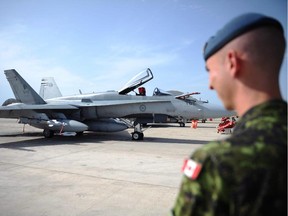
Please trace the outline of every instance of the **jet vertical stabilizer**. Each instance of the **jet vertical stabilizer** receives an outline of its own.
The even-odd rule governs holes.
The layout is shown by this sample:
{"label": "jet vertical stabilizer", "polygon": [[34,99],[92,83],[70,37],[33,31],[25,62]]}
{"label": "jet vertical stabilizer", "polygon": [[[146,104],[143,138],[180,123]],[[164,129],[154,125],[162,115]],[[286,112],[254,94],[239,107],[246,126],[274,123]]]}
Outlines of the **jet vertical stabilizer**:
{"label": "jet vertical stabilizer", "polygon": [[5,70],[4,72],[9,83],[12,89],[17,101],[27,104],[46,104],[46,103],[34,90],[18,73],[15,69],[11,69],[9,70]]}
{"label": "jet vertical stabilizer", "polygon": [[53,77],[46,77],[41,80],[41,82],[40,93],[39,93],[42,98],[46,100],[47,99],[55,98],[60,97],[62,97],[62,95]]}

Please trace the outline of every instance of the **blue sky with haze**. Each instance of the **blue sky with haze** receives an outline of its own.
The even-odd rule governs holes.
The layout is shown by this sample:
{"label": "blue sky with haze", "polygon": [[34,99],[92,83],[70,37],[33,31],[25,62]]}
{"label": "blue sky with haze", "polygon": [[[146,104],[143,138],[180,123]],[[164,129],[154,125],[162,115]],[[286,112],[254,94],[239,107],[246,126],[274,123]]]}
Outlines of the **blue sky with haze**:
{"label": "blue sky with haze", "polygon": [[[284,27],[287,39],[287,0],[281,0],[149,0],[48,0],[1,0],[0,5],[0,103],[14,96],[2,70],[14,68],[23,76],[38,93],[41,78],[53,76],[64,96],[65,95],[77,94],[79,88],[84,92],[96,92],[110,90],[118,90],[137,73],[149,67],[153,72],[155,78],[145,85],[147,92],[151,95],[155,87],[167,90],[179,90],[183,92],[201,91],[200,98],[208,100],[212,103],[221,104],[215,91],[208,90],[208,77],[202,55],[203,46],[207,39],[232,18],[245,12],[257,12],[278,18]],[[287,53],[281,71],[281,90],[283,95],[287,101]]]}

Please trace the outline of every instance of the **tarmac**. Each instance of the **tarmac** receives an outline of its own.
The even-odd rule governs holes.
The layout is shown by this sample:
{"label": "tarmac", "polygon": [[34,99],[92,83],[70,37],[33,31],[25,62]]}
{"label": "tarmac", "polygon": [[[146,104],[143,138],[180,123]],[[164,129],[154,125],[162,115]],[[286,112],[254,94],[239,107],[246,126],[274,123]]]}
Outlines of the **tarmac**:
{"label": "tarmac", "polygon": [[131,135],[132,129],[115,133],[84,133],[83,137],[67,136],[55,136],[50,139],[45,139],[42,135],[42,131],[26,125],[25,128],[14,119],[0,119],[0,214],[7,216],[111,216],[154,216],[169,215],[176,198],[182,178],[181,169],[184,159],[197,149],[212,140],[224,138],[228,136],[216,133],[216,127],[220,121],[216,120],[198,123],[198,128],[193,130],[187,122],[186,127],[180,127],[176,124],[158,124],[144,130],[144,141],[131,141]]}

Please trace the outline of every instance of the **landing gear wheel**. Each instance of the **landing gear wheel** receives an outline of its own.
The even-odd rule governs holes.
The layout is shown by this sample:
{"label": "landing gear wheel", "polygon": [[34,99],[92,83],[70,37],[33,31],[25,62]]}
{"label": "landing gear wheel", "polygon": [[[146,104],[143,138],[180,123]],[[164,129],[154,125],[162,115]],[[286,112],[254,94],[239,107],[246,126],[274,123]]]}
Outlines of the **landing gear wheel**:
{"label": "landing gear wheel", "polygon": [[143,140],[144,136],[144,134],[139,132],[133,132],[132,135],[132,140]]}
{"label": "landing gear wheel", "polygon": [[180,124],[180,127],[185,127],[185,123],[183,122],[178,123]]}
{"label": "landing gear wheel", "polygon": [[83,133],[83,131],[79,132],[76,132],[76,136],[83,136],[84,131]]}
{"label": "landing gear wheel", "polygon": [[54,135],[54,131],[48,129],[44,129],[43,132],[44,137],[47,138],[52,138]]}

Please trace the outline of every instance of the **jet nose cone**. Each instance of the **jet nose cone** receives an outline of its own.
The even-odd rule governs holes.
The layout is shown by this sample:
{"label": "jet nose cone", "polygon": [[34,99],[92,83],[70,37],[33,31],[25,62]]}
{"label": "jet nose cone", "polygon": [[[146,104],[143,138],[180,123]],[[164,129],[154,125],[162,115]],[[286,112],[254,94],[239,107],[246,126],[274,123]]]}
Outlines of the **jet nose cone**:
{"label": "jet nose cone", "polygon": [[215,118],[228,117],[237,115],[238,114],[234,111],[232,111],[226,110],[223,106],[212,104],[207,105],[205,108],[204,113],[205,118]]}

